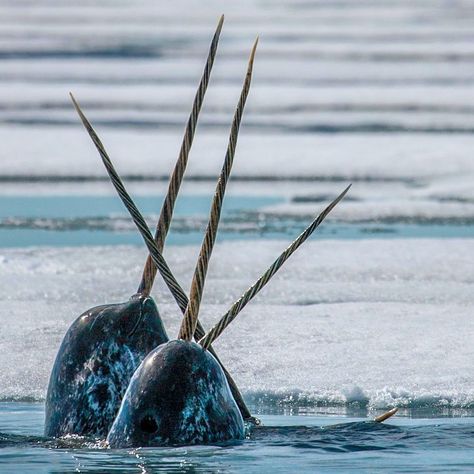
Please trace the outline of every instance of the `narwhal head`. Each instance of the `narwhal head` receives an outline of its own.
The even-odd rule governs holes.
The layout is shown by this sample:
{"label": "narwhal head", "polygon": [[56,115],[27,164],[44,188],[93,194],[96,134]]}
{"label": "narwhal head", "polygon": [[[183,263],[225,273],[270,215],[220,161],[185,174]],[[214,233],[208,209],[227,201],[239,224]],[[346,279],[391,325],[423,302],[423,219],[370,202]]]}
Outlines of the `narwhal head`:
{"label": "narwhal head", "polygon": [[154,301],[150,298],[137,295],[125,303],[102,305],[90,309],[77,318],[67,331],[57,355],[50,378],[46,402],[46,412],[45,435],[55,437],[71,434],[105,437],[109,430],[132,375],[141,362],[152,349],[169,340]]}
{"label": "narwhal head", "polygon": [[127,301],[123,303],[108,304],[97,306],[86,311],[75,320],[66,334],[63,341],[64,350],[71,353],[78,359],[87,358],[88,351],[92,347],[100,348],[107,345],[114,344],[123,348],[127,348],[134,353],[147,353],[151,350],[149,346],[159,340],[159,344],[168,340],[166,332],[156,304],[152,298],[136,294]]}
{"label": "narwhal head", "polygon": [[133,347],[133,350],[141,352],[147,349],[152,342],[158,340],[163,342],[168,340],[164,326],[155,303],[152,298],[137,294],[124,303],[100,305],[86,311],[74,321],[64,339],[63,344],[67,346],[69,351],[73,348],[81,352],[82,346],[102,345],[105,340],[113,341],[122,346]]}
{"label": "narwhal head", "polygon": [[219,364],[209,352],[196,343],[182,340],[173,340],[158,347],[147,356],[133,376],[116,419],[108,436],[108,441],[111,447],[120,447],[201,444],[223,442],[244,437],[244,423],[238,407],[233,397],[222,369]]}

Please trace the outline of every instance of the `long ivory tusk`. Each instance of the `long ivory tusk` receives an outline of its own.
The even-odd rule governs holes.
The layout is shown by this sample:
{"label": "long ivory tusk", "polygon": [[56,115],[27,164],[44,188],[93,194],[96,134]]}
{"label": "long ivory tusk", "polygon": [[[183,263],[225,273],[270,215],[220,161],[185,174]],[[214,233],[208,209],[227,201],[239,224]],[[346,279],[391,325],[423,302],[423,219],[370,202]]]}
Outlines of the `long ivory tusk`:
{"label": "long ivory tusk", "polygon": [[233,118],[225,160],[220,174],[212,204],[209,220],[192,280],[189,302],[188,306],[184,315],[178,338],[190,341],[194,335],[199,314],[199,310],[209,263],[211,257],[217,234],[224,196],[228,180],[230,176],[234,158],[240,125],[243,112],[250,88],[254,60],[256,49],[258,42],[257,38],[251,51],[246,75],[237,107]]}
{"label": "long ivory tusk", "polygon": [[286,261],[307,239],[323,221],[332,209],[341,201],[348,191],[351,185],[349,185],[336,199],[327,206],[324,210],[300,235],[289,247],[282,252],[282,253],[259,279],[235,302],[227,312],[211,330],[199,342],[204,348],[208,348],[215,340],[235,318],[240,312],[258,293],[270,280]]}
{"label": "long ivory tusk", "polygon": [[[154,237],[156,243],[159,251],[163,251],[165,240],[169,230],[173,215],[174,207],[187,165],[189,153],[192,145],[195,131],[199,115],[207,88],[217,49],[219,38],[224,20],[224,14],[220,19],[210,47],[205,68],[197,91],[194,100],[192,110],[187,123],[178,159],[169,183],[168,191],[164,202],[162,206]],[[156,275],[157,269],[153,262],[152,256],[148,255],[144,268],[140,284],[137,293],[147,296],[150,294]]]}

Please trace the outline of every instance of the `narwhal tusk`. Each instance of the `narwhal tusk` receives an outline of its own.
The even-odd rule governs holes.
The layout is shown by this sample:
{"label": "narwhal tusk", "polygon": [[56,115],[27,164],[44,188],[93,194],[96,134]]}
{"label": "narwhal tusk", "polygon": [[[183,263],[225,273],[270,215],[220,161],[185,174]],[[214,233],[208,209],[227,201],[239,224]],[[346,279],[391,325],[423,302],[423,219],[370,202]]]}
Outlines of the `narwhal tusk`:
{"label": "narwhal tusk", "polygon": [[375,417],[373,421],[376,422],[380,423],[386,420],[394,415],[398,412],[398,408],[394,408],[390,410],[376,417]]}
{"label": "narwhal tusk", "polygon": [[157,249],[152,235],[144,219],[126,190],[107,153],[102,143],[88,120],[83,113],[71,92],[70,94],[71,98],[78,114],[83,124],[95,145],[102,159],[104,165],[111,180],[123,203],[131,215],[134,222],[138,228],[153,259],[170,291],[180,307],[185,309],[187,305],[187,296],[178,283],[172,273],[162,255]]}
{"label": "narwhal tusk", "polygon": [[199,310],[209,263],[215,242],[226,188],[230,175],[234,159],[239,130],[243,112],[250,88],[254,58],[258,42],[257,38],[252,49],[250,56],[246,75],[231,127],[227,150],[223,166],[218,181],[211,208],[209,220],[192,280],[189,302],[188,306],[184,315],[178,338],[190,341],[193,337],[197,324],[199,314]]}
{"label": "narwhal tusk", "polygon": [[[162,206],[154,237],[159,251],[163,252],[164,244],[172,220],[174,207],[184,175],[188,160],[189,153],[192,145],[199,114],[203,103],[215,57],[222,27],[224,20],[224,15],[222,15],[219,22],[211,44],[203,74],[200,81],[199,86],[194,99],[192,110],[188,119],[178,159],[169,183],[168,191],[164,202]],[[149,296],[155,279],[157,269],[153,262],[152,257],[148,255],[144,268],[141,281],[137,293],[145,296]]]}
{"label": "narwhal tusk", "polygon": [[199,342],[204,348],[208,348],[215,340],[235,318],[248,303],[269,281],[282,266],[286,261],[307,239],[323,221],[333,208],[341,201],[348,191],[351,185],[349,185],[335,200],[331,202],[317,218],[312,222],[274,262],[260,278],[235,302],[227,312],[211,330]]}
{"label": "narwhal tusk", "polygon": [[[178,304],[183,314],[186,310],[188,303],[187,295],[178,283],[172,274],[156,244],[148,228],[144,219],[125,188],[108,155],[103,145],[94,130],[71,93],[72,101],[84,125],[96,147],[100,155],[113,184],[144,240],[153,261]],[[238,405],[244,419],[250,419],[251,415],[233,379],[220,361],[212,348],[208,347],[209,350],[217,360],[223,369],[235,400]],[[196,337],[201,339],[206,333],[199,322],[196,331]]]}

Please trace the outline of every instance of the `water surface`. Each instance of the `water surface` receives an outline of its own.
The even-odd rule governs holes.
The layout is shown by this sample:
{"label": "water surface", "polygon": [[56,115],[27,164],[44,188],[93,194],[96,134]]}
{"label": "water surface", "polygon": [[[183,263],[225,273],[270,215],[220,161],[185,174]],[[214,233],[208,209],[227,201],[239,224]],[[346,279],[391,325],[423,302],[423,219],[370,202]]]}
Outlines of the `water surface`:
{"label": "water surface", "polygon": [[474,418],[423,418],[395,417],[383,424],[372,423],[369,418],[360,418],[344,414],[293,416],[273,415],[263,407],[260,416],[263,425],[250,431],[246,440],[218,446],[209,446],[115,450],[105,449],[99,441],[72,439],[56,440],[43,438],[43,404],[1,403],[0,408],[0,468],[6,472],[13,465],[18,473],[30,472],[33,465],[35,472],[58,473],[68,471],[138,473],[143,472],[214,472],[227,473],[238,472],[281,473],[292,472],[295,468],[300,472],[345,472],[351,470],[377,472],[445,472],[449,470],[457,472],[468,472],[474,469],[472,454],[474,447]]}

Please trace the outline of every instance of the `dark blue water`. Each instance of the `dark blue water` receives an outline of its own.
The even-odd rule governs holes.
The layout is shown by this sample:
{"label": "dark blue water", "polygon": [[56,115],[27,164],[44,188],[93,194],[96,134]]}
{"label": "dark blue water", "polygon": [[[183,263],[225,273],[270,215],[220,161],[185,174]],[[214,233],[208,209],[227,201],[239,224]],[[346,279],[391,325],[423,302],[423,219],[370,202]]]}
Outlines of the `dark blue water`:
{"label": "dark blue water", "polygon": [[351,470],[361,472],[447,472],[472,472],[474,468],[474,418],[423,418],[395,417],[381,425],[367,419],[341,415],[323,416],[292,416],[265,414],[260,415],[263,426],[253,429],[246,440],[221,446],[212,446],[115,450],[106,449],[99,441],[78,439],[51,440],[43,437],[43,404],[0,403],[0,472],[38,473],[85,472],[149,473],[154,472],[252,472],[267,473],[308,472],[345,472]]}

